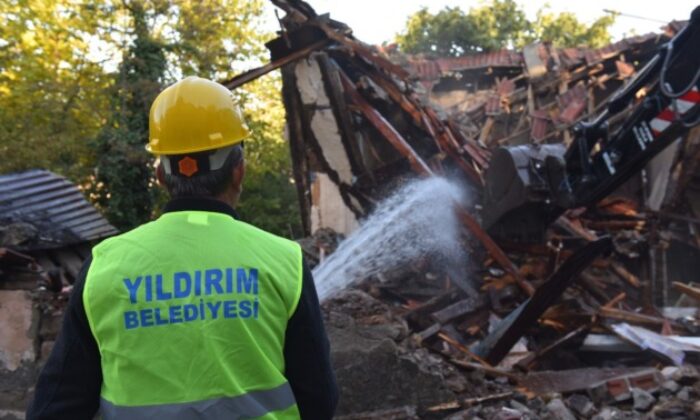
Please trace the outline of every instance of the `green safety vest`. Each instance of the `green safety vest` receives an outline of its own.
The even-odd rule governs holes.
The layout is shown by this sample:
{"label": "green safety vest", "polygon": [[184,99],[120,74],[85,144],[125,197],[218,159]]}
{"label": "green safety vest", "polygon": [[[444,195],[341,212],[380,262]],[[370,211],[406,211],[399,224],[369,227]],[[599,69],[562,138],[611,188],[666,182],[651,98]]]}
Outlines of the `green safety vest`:
{"label": "green safety vest", "polygon": [[270,234],[220,213],[197,211],[182,211],[164,214],[156,220],[124,234],[105,240],[93,249],[93,259],[84,285],[83,300],[90,327],[100,350],[103,379],[100,410],[104,419],[229,419],[250,418],[281,419],[300,418],[295,399],[285,374],[283,350],[286,326],[299,301],[302,281],[302,254],[298,244]]}

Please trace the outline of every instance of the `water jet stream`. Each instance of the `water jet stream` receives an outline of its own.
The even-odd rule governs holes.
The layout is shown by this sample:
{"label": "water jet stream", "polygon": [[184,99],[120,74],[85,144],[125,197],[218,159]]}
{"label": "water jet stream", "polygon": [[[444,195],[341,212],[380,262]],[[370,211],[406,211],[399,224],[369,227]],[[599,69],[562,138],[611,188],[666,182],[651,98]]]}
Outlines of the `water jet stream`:
{"label": "water jet stream", "polygon": [[316,286],[320,301],[324,301],[357,282],[370,276],[392,271],[425,255],[440,255],[448,264],[464,265],[466,260],[460,241],[461,226],[454,209],[455,202],[464,205],[467,195],[462,187],[441,177],[431,177],[412,181],[402,187],[378,205],[376,209],[356,231],[349,235],[329,257],[313,270]]}

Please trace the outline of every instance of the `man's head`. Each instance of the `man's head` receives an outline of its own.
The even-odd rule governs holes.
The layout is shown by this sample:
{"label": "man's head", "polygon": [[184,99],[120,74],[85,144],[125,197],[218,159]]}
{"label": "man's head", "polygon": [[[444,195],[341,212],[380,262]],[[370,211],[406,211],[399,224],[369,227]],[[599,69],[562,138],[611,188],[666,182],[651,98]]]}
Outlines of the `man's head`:
{"label": "man's head", "polygon": [[189,77],[172,85],[159,94],[151,108],[150,114],[148,150],[160,158],[156,171],[159,182],[167,188],[172,197],[207,197],[216,198],[235,206],[242,190],[242,183],[245,172],[242,141],[250,134],[230,91],[223,86],[211,81],[195,77]]}

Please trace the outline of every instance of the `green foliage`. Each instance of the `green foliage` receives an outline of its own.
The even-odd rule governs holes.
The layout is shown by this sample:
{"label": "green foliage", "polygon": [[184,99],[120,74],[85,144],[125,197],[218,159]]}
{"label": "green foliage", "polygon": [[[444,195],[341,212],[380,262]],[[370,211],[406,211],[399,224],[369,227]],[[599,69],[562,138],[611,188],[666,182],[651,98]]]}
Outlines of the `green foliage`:
{"label": "green foliage", "polygon": [[486,50],[493,50],[505,47],[510,48],[523,44],[523,39],[530,28],[530,23],[527,19],[524,12],[514,0],[493,0],[490,4],[470,10],[467,16],[474,22],[474,40],[475,48]]}
{"label": "green foliage", "polygon": [[110,91],[112,100],[112,116],[98,136],[94,146],[97,153],[96,172],[96,182],[101,188],[92,190],[91,195],[104,211],[109,220],[119,229],[129,229],[147,221],[151,216],[153,200],[152,187],[154,185],[152,172],[149,164],[151,159],[144,148],[148,141],[148,128],[150,104],[160,90],[167,64],[165,57],[166,45],[151,36],[148,13],[139,1],[124,4],[132,23],[134,40],[124,54],[117,76],[117,82]]}
{"label": "green foliage", "polygon": [[0,162],[0,172],[18,171],[36,167],[48,168],[77,180],[84,178],[91,172],[91,159],[86,140],[95,134],[108,115],[108,96],[103,93],[113,82],[99,63],[90,56],[90,41],[97,32],[96,22],[85,7],[72,5],[67,1],[6,0],[0,3],[0,154],[4,157]]}
{"label": "green foliage", "polygon": [[245,151],[247,172],[244,191],[239,209],[244,220],[271,232],[285,236],[302,234],[298,201],[295,188],[292,183],[291,161],[288,144],[281,135],[284,129],[285,118],[283,106],[269,106],[281,102],[281,79],[279,73],[276,72],[268,77],[259,79],[247,85],[246,90],[240,92],[247,120],[253,135],[245,141]]}
{"label": "green foliage", "polygon": [[474,24],[460,8],[447,7],[433,16],[427,8],[423,8],[409,17],[406,26],[406,31],[402,34],[397,35],[397,42],[403,52],[410,53],[428,52],[441,56],[457,56],[472,51],[474,29]]}
{"label": "green foliage", "polygon": [[532,26],[532,33],[529,38],[530,41],[539,40],[545,40],[553,42],[554,45],[561,47],[573,47],[583,45],[596,48],[604,46],[610,43],[611,37],[608,30],[614,22],[616,16],[613,14],[608,14],[597,19],[591,25],[586,25],[580,22],[572,12],[563,12],[557,15],[549,12],[547,8],[543,8],[538,11],[536,19]]}
{"label": "green foliage", "polygon": [[555,14],[546,6],[538,11],[535,21],[528,20],[522,8],[513,0],[492,0],[466,12],[457,7],[447,7],[432,15],[425,7],[409,17],[404,31],[396,36],[396,41],[402,51],[413,54],[424,53],[440,56],[459,56],[475,52],[496,50],[506,48],[518,48],[534,41],[549,41],[557,46],[564,47],[584,46],[598,47],[609,43],[610,37],[608,30],[615,20],[615,15],[607,15],[599,18],[590,25],[582,24],[573,13],[566,12]]}
{"label": "green foliage", "polygon": [[[46,168],[66,176],[85,187],[88,197],[96,203],[116,226],[126,230],[152,217],[164,200],[164,193],[155,184],[152,174],[152,158],[143,150],[147,140],[148,111],[153,98],[165,86],[189,74],[222,81],[267,59],[263,43],[273,36],[260,30],[263,0],[5,0],[0,3],[0,154],[0,173],[34,168]],[[279,95],[280,75],[274,74],[236,90],[254,134],[246,143],[247,175],[241,211],[249,221],[278,234],[300,231],[295,189],[292,183],[288,147],[283,138],[284,112]]]}

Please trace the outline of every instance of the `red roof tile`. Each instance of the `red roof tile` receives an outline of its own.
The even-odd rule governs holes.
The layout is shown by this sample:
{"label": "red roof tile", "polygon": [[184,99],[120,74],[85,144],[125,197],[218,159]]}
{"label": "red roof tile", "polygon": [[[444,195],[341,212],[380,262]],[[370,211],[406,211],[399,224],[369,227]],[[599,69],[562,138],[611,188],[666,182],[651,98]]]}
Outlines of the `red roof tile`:
{"label": "red roof tile", "polygon": [[522,55],[518,52],[505,50],[484,53],[478,54],[474,54],[461,57],[440,58],[436,60],[440,68],[443,73],[454,71],[459,71],[490,67],[521,67],[523,63]]}

